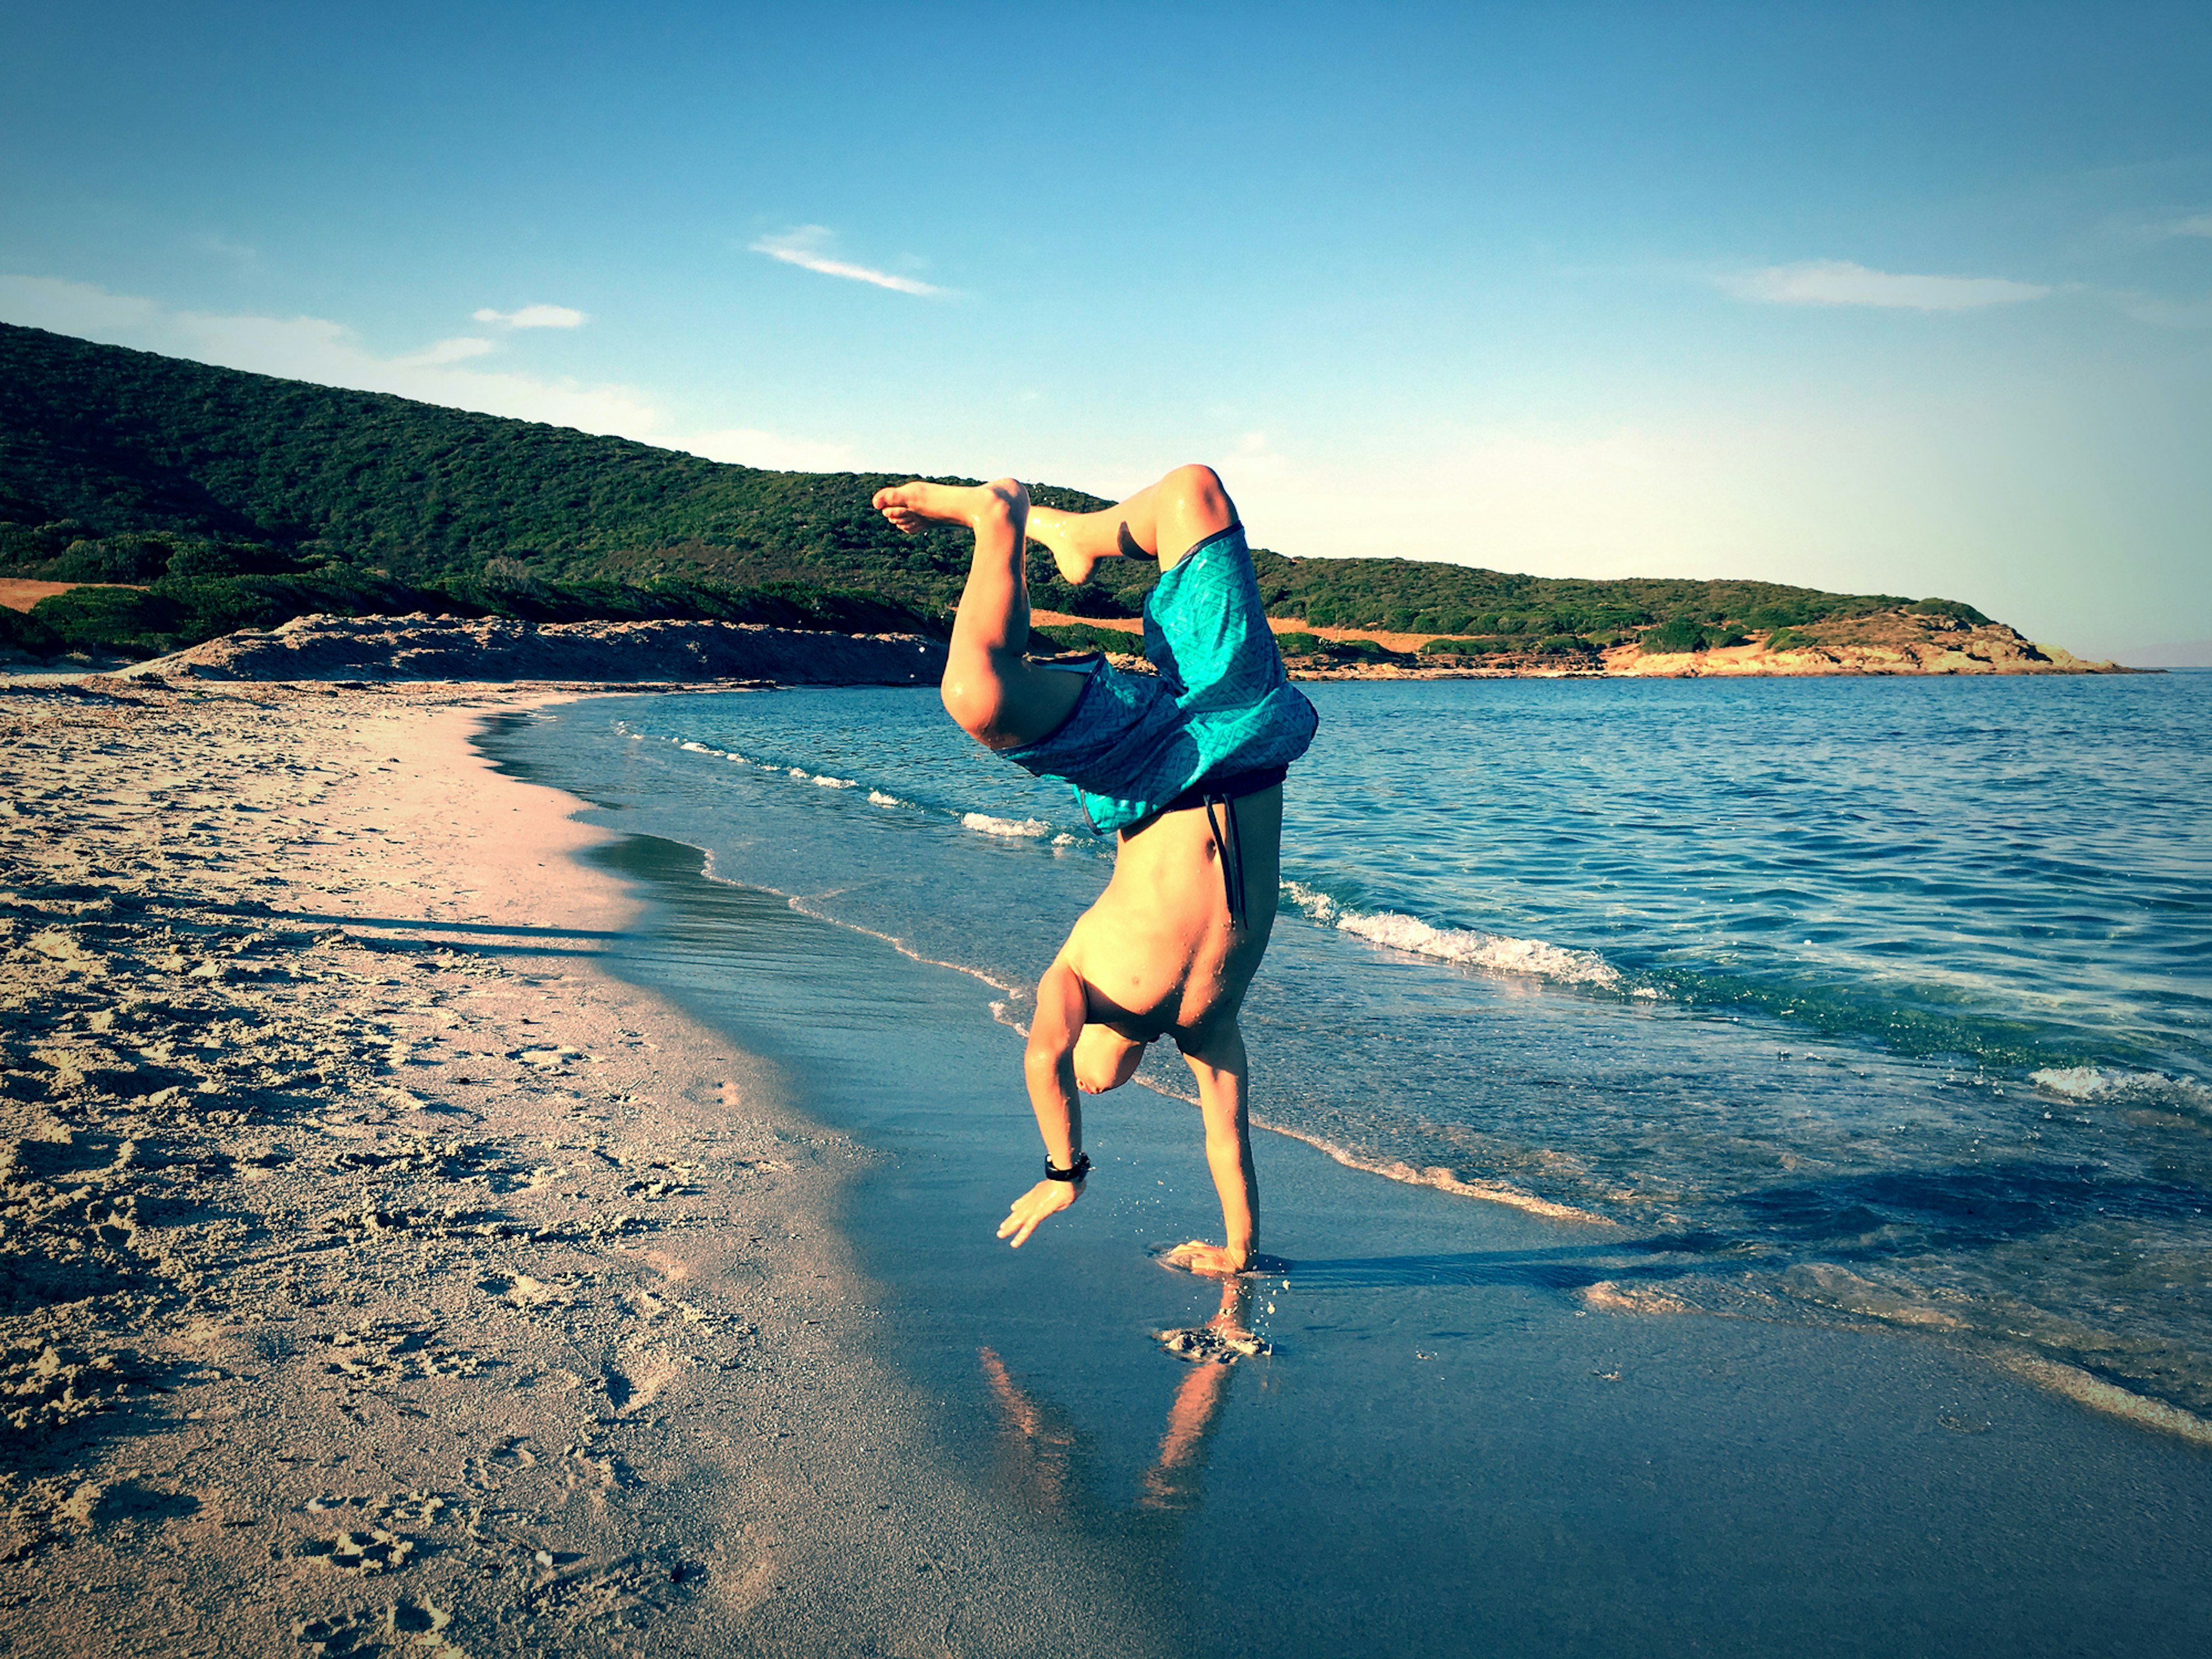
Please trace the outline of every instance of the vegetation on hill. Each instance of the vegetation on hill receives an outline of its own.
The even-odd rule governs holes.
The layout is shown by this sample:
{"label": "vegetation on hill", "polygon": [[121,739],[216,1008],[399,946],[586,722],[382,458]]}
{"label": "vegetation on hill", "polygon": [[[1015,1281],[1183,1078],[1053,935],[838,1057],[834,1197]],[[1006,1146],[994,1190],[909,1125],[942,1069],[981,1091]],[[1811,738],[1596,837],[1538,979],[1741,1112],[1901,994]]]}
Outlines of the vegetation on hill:
{"label": "vegetation on hill", "polygon": [[[135,586],[143,592],[87,588],[44,600],[27,618],[0,611],[0,644],[149,653],[307,612],[500,614],[538,618],[702,617],[859,629],[945,629],[967,568],[965,538],[947,530],[902,537],[867,505],[875,489],[905,475],[786,473],[725,465],[635,442],[216,368],[0,324],[0,574]],[[1708,644],[1748,629],[1797,627],[1898,607],[1896,596],[1834,594],[1760,583],[1541,579],[1408,559],[1291,559],[1261,549],[1255,555],[1270,613],[1313,624],[1452,635],[1468,652],[1613,642],[1657,626]],[[1092,585],[1070,589],[1035,548],[1030,574],[1039,607],[1087,617],[1134,617],[1157,572],[1148,565],[1109,560]],[[1038,484],[1031,491],[1041,504],[1084,511],[1107,504],[1079,491]]]}

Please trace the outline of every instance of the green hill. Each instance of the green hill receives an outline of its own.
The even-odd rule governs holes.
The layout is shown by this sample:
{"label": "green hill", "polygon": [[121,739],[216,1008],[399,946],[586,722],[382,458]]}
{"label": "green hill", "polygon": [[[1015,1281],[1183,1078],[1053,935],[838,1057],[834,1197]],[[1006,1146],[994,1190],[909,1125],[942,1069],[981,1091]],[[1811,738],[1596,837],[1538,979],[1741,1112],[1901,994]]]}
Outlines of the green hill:
{"label": "green hill", "polygon": [[[148,592],[86,589],[44,600],[27,620],[0,611],[0,626],[34,648],[99,645],[141,655],[313,610],[357,614],[419,610],[537,617],[701,616],[843,628],[944,629],[966,568],[965,538],[948,532],[902,538],[867,506],[874,489],[909,475],[786,473],[725,465],[615,438],[228,370],[0,324],[0,575],[143,585]],[[1835,594],[1764,583],[1540,579],[1417,560],[1286,558],[1260,549],[1255,555],[1271,613],[1324,625],[1478,637],[1498,646],[1608,640],[1663,623],[1694,639],[1858,616],[1903,604],[1896,596]],[[1033,593],[1040,607],[1093,616],[1136,615],[1152,573],[1110,561],[1097,584],[1073,591],[1033,550]],[[1105,504],[1077,490],[1034,484],[1040,503],[1080,509]]]}

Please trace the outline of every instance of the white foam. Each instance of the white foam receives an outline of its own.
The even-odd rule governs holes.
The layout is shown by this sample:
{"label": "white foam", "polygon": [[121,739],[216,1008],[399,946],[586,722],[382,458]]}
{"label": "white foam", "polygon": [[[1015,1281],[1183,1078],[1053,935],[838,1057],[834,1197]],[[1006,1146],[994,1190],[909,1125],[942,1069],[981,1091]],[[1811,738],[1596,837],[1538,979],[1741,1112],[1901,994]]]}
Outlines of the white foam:
{"label": "white foam", "polygon": [[2132,1072],[2109,1070],[2092,1066],[2043,1069],[2031,1074],[2030,1081],[2041,1091],[2079,1102],[2116,1095],[2212,1114],[2212,1088],[2191,1079],[2175,1078],[2154,1071]]}
{"label": "white foam", "polygon": [[1035,818],[1018,820],[995,817],[980,812],[969,811],[961,819],[963,827],[1000,836],[1017,838],[1041,838],[1052,833],[1052,826],[1045,821]]}
{"label": "white foam", "polygon": [[1604,1216],[1547,1200],[1499,1181],[1463,1179],[1455,1171],[1443,1167],[1417,1168],[1400,1160],[1372,1159],[1354,1153],[1320,1136],[1254,1118],[1253,1126],[1294,1139],[1316,1148],[1342,1165],[1406,1184],[1423,1186],[1459,1195],[1500,1204],[1549,1218],[1610,1227],[1620,1224]]}
{"label": "white foam", "polygon": [[2033,1382],[2087,1406],[2205,1447],[2212,1447],[2212,1423],[2179,1407],[2121,1389],[2075,1366],[2049,1359],[2027,1350],[2000,1351],[1998,1363]]}
{"label": "white foam", "polygon": [[854,787],[857,780],[840,779],[826,775],[817,775],[812,781],[818,786],[834,789],[844,789]]}
{"label": "white foam", "polygon": [[[969,965],[923,956],[899,937],[833,916],[795,896],[785,896],[789,907],[795,912],[830,925],[878,939],[914,962],[962,973],[1014,1000],[1033,994]],[[1008,1005],[994,1003],[994,1018],[1012,1024],[1012,1018],[998,1012]],[[776,891],[772,889],[757,888],[760,891]]]}
{"label": "white foam", "polygon": [[1545,942],[1457,928],[1438,928],[1416,917],[1389,911],[1365,912],[1345,908],[1329,896],[1295,881],[1285,881],[1281,890],[1313,921],[1390,948],[1494,971],[1529,975],[1568,983],[1613,987],[1620,981],[1620,972],[1594,952],[1568,949]]}
{"label": "white foam", "polygon": [[872,788],[867,798],[871,803],[882,807],[896,807],[910,804],[893,795]]}
{"label": "white foam", "polygon": [[787,775],[793,779],[803,781],[808,780],[811,775],[802,769],[793,767],[787,769]]}
{"label": "white foam", "polygon": [[[1620,1225],[1607,1217],[1544,1199],[1500,1181],[1468,1181],[1443,1167],[1417,1168],[1401,1160],[1372,1159],[1356,1153],[1322,1136],[1255,1116],[1250,1119],[1251,1127],[1302,1142],[1317,1149],[1343,1166],[1407,1184],[1427,1187],[1463,1196],[1501,1204],[1547,1218],[1608,1227]],[[1200,1103],[1195,1092],[1188,1092],[1176,1085],[1139,1073],[1133,1082],[1155,1094],[1196,1107]]]}
{"label": "white foam", "polygon": [[696,741],[687,740],[681,743],[679,746],[684,751],[712,755],[720,755],[724,752]]}
{"label": "white foam", "polygon": [[1051,844],[1055,847],[1064,847],[1076,844],[1077,838],[1071,834],[1064,832],[1054,836]]}

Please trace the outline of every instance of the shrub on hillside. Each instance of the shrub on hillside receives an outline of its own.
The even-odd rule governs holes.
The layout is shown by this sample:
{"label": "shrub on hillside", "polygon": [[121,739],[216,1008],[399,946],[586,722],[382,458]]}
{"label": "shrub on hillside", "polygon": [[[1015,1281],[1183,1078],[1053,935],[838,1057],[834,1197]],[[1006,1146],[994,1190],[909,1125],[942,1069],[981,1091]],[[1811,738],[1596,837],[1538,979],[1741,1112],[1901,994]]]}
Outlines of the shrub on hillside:
{"label": "shrub on hillside", "polygon": [[1990,620],[1977,609],[1963,602],[1936,598],[1917,600],[1905,608],[1917,614],[1948,617],[1974,626],[1986,625]]}
{"label": "shrub on hillside", "polygon": [[0,652],[19,652],[41,658],[50,658],[64,649],[61,641],[44,622],[31,615],[0,605]]}
{"label": "shrub on hillside", "polygon": [[146,584],[161,577],[172,553],[167,542],[155,538],[125,535],[98,539],[80,539],[72,543],[59,557],[51,560],[42,568],[40,578],[47,580],[123,584]]}
{"label": "shrub on hillside", "polygon": [[164,574],[170,579],[221,578],[290,574],[300,570],[299,562],[281,549],[264,545],[197,542],[179,547],[169,555]]}
{"label": "shrub on hillside", "polygon": [[174,629],[179,613],[175,602],[163,596],[131,587],[81,586],[43,599],[32,611],[32,619],[51,631],[58,650],[110,653],[136,659],[159,655],[173,647]]}
{"label": "shrub on hillside", "polygon": [[1704,624],[1688,617],[1676,617],[1644,630],[1638,640],[1642,650],[1650,653],[1680,653],[1705,649],[1705,629]]}
{"label": "shrub on hillside", "polygon": [[1077,652],[1102,651],[1122,654],[1141,651],[1141,636],[1129,632],[1079,624],[1059,624],[1048,628],[1031,627],[1030,653],[1040,653],[1040,647],[1049,652]]}

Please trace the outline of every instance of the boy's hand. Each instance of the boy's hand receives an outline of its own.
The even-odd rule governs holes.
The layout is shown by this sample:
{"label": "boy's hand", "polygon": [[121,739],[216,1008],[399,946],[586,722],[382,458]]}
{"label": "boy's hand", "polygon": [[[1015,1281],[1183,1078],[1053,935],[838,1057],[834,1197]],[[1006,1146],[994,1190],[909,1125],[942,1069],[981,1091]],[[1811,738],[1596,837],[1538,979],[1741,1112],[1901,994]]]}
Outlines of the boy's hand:
{"label": "boy's hand", "polygon": [[1232,1277],[1249,1271],[1253,1263],[1250,1251],[1237,1252],[1200,1240],[1193,1240],[1164,1252],[1159,1258],[1164,1264],[1204,1276]]}
{"label": "boy's hand", "polygon": [[1082,1193],[1082,1183],[1047,1180],[1039,1182],[1015,1200],[1008,1216],[998,1229],[997,1237],[1011,1239],[1012,1247],[1019,1248],[1044,1218],[1070,1206]]}

